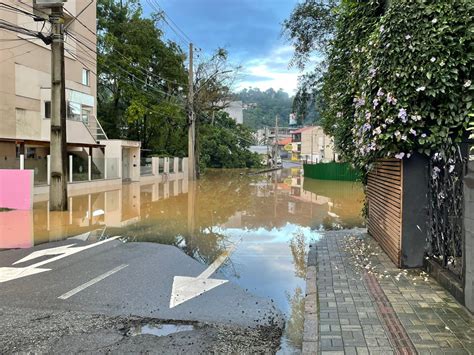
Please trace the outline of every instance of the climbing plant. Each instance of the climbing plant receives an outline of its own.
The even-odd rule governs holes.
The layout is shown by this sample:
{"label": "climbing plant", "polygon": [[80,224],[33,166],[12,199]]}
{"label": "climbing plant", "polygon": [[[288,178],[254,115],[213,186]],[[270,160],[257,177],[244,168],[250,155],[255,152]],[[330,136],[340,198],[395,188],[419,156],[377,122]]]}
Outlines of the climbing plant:
{"label": "climbing plant", "polygon": [[[336,147],[346,160],[368,172],[374,160],[383,157],[393,157],[401,159],[417,152],[430,156],[438,152],[446,162],[466,133],[471,114],[474,92],[472,70],[474,62],[474,2],[467,0],[436,1],[410,0],[384,1],[380,0],[352,1],[346,0],[331,8],[334,27],[325,32],[331,35],[326,52],[324,70],[320,80],[323,105],[322,121],[326,132],[334,137]],[[307,0],[305,5],[321,6],[322,1]]]}

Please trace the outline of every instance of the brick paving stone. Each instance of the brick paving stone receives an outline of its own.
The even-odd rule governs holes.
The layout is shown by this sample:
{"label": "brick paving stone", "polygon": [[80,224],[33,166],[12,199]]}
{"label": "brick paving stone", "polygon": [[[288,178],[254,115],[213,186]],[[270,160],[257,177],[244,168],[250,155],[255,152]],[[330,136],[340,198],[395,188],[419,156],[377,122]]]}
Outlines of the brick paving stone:
{"label": "brick paving stone", "polygon": [[374,354],[474,354],[474,318],[461,306],[433,279],[419,269],[403,270],[396,267],[373,239],[361,230],[326,232],[312,247],[315,257],[312,262],[316,266],[317,272],[314,284],[320,308],[316,310],[319,315],[319,353]]}

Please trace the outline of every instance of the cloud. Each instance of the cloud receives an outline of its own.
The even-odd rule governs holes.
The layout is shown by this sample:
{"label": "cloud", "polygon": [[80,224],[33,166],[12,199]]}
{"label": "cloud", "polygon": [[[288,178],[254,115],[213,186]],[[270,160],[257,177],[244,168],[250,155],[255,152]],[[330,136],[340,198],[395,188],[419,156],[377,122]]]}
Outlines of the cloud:
{"label": "cloud", "polygon": [[263,90],[274,88],[275,90],[282,89],[292,95],[296,92],[299,71],[293,68],[289,68],[289,63],[293,54],[293,47],[286,45],[280,45],[269,51],[267,55],[250,59],[242,64],[243,70],[241,78],[237,84],[237,89],[240,90],[251,86]]}
{"label": "cloud", "polygon": [[[271,87],[275,89],[281,88],[291,94],[296,91],[298,73],[297,69],[288,70],[288,64],[294,51],[281,36],[282,23],[290,14],[298,0],[162,0],[158,2],[166,13],[180,29],[193,41],[196,47],[203,49],[203,56],[208,57],[219,47],[227,49],[232,62],[243,67],[242,77],[237,85],[238,89],[251,86],[266,89]],[[183,33],[177,34],[166,23],[160,23],[166,33],[166,37],[176,41],[187,51],[187,39]],[[147,1],[142,0],[146,13],[154,10]]]}

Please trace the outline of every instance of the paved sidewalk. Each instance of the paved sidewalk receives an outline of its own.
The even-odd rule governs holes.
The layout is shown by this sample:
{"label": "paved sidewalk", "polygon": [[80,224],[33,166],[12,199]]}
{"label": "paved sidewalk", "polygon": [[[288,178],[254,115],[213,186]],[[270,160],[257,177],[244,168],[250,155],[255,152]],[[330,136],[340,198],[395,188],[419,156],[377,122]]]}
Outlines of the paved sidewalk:
{"label": "paved sidewalk", "polygon": [[[348,231],[328,232],[316,243],[311,247],[308,263],[308,292],[306,310],[308,320],[305,325],[304,353],[315,353],[316,344],[322,354],[418,354],[474,354],[474,318],[449,295],[436,281],[420,270],[400,270],[395,266],[372,238],[359,231]],[[319,311],[311,313],[314,302],[319,302]],[[315,317],[318,317],[319,328],[314,328]],[[311,265],[315,265],[315,273],[311,272]],[[311,298],[312,289],[316,294]]]}

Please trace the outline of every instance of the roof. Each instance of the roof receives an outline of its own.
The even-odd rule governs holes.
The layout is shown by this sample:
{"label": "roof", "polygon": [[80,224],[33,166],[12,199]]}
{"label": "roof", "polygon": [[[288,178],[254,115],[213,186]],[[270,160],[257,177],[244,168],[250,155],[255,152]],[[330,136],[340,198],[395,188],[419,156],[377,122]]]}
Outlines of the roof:
{"label": "roof", "polygon": [[287,137],[287,138],[282,139],[278,141],[278,145],[286,145],[292,142],[292,138],[291,137]]}
{"label": "roof", "polygon": [[308,127],[304,127],[297,130],[291,132],[291,134],[298,134],[303,132],[304,131],[314,128],[314,126],[310,126]]}
{"label": "roof", "polygon": [[[50,141],[46,140],[35,140],[31,139],[15,138],[5,138],[1,137],[0,140],[2,142],[8,142],[17,143],[15,144],[23,143],[29,145],[48,146],[50,145]],[[67,142],[67,146],[72,147],[82,147],[101,148],[105,147],[105,145],[98,143],[97,144],[91,143],[83,143],[71,142]]]}

